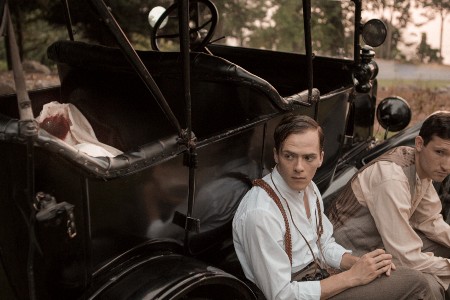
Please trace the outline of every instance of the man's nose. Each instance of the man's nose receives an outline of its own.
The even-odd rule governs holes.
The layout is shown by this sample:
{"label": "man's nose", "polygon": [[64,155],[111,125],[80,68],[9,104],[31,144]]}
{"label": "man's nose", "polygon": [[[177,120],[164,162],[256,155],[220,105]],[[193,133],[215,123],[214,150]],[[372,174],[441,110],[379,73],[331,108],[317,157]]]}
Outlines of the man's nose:
{"label": "man's nose", "polygon": [[450,174],[450,156],[446,156],[448,157],[444,158],[443,163],[442,161],[441,167],[445,173]]}
{"label": "man's nose", "polygon": [[302,158],[298,158],[296,161],[294,168],[294,169],[296,172],[300,172],[304,171],[304,160],[303,162]]}

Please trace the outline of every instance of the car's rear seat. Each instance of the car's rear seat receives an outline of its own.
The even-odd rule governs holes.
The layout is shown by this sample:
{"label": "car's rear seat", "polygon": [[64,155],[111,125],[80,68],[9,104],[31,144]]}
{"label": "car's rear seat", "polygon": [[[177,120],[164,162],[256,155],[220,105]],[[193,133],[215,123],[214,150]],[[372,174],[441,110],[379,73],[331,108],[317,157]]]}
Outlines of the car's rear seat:
{"label": "car's rear seat", "polygon": [[[125,152],[168,135],[176,133],[151,94],[125,58],[120,49],[71,41],[58,41],[48,48],[48,57],[57,62],[60,74],[62,98],[64,102],[69,102],[77,106],[90,122],[100,141],[122,150]],[[226,60],[202,53],[191,53],[191,77],[192,123],[194,133],[201,139],[247,124],[264,115],[268,115],[287,107],[287,103],[269,83]],[[158,85],[173,111],[181,123],[181,127],[185,128],[185,99],[183,90],[180,57],[179,53],[171,52],[140,51],[139,55]]]}

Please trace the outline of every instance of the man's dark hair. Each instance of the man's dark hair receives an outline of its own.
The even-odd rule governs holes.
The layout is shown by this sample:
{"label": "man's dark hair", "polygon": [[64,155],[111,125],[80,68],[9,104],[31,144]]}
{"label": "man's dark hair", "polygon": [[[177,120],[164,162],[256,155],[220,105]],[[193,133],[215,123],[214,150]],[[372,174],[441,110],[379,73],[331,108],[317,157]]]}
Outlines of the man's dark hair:
{"label": "man's dark hair", "polygon": [[309,130],[317,130],[319,137],[319,142],[320,150],[323,150],[324,136],[323,131],[319,124],[315,120],[308,116],[304,115],[299,115],[289,114],[283,117],[283,118],[277,126],[274,132],[274,138],[275,148],[278,153],[283,143],[289,135],[294,134],[307,132],[305,131]]}
{"label": "man's dark hair", "polygon": [[450,140],[450,112],[440,111],[442,112],[437,112],[429,116],[424,122],[420,130],[419,134],[422,138],[425,146],[429,143],[433,136],[437,136],[442,139]]}

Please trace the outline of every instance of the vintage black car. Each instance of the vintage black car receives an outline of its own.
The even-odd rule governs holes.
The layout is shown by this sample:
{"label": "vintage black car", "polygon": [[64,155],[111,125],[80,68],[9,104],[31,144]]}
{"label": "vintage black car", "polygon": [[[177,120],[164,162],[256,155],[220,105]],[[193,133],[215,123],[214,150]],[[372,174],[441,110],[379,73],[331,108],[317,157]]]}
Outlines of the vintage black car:
{"label": "vintage black car", "polygon": [[[62,5],[67,16],[68,39],[46,45],[48,58],[57,64],[61,85],[56,87],[26,91],[6,1],[2,1],[2,27],[9,42],[11,62],[16,75],[16,93],[0,97],[0,299],[256,299],[255,287],[245,280],[233,249],[230,223],[240,199],[251,186],[251,180],[265,175],[274,165],[272,156],[274,127],[286,113],[306,114],[318,120],[325,132],[325,159],[314,180],[324,194],[326,204],[359,167],[393,146],[411,144],[420,124],[415,125],[391,138],[379,141],[374,136],[375,114],[389,131],[400,131],[408,125],[411,115],[406,101],[396,98],[385,99],[377,109],[376,78],[378,70],[371,47],[383,43],[386,29],[377,19],[362,24],[360,0],[350,1],[352,27],[346,29],[352,47],[335,46],[336,52],[322,54],[311,33],[316,23],[311,15],[312,1],[281,1],[279,5],[295,4],[298,11],[298,35],[290,37],[305,53],[274,50],[269,47],[252,48],[241,41],[239,46],[225,31],[228,14],[217,9],[234,9],[221,0],[213,3],[208,0],[148,1],[149,9],[144,12],[154,27],[146,27],[152,48],[137,50],[115,19],[114,1],[89,0],[89,11],[105,25],[115,42],[114,46],[77,40],[72,30],[70,6]],[[150,12],[151,6],[165,6]]]}

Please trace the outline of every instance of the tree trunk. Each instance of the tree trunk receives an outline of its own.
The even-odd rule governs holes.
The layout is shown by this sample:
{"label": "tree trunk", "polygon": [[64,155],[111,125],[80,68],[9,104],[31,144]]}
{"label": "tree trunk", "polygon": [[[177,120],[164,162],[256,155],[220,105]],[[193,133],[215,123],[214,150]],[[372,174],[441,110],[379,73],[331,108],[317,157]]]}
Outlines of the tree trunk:
{"label": "tree trunk", "polygon": [[440,35],[439,52],[439,57],[441,61],[441,64],[443,61],[442,51],[443,45],[443,36],[444,28],[445,16],[444,11],[441,7],[440,14],[441,20]]}

